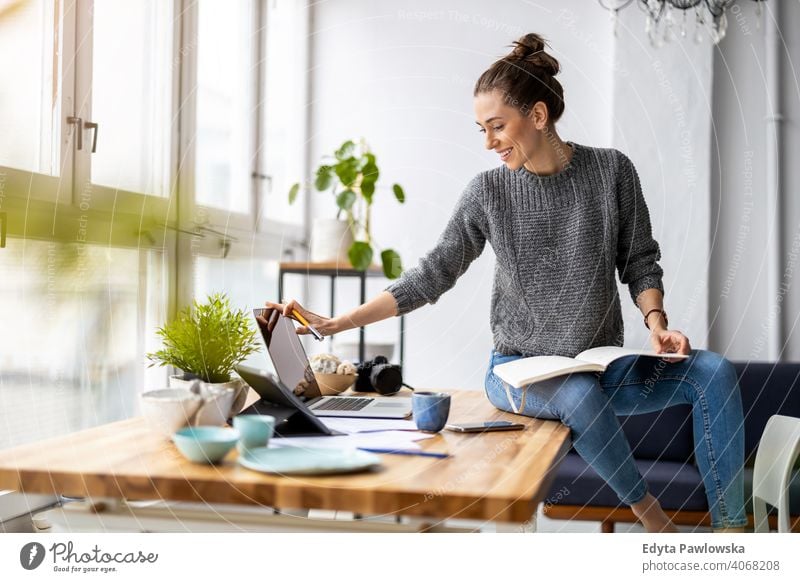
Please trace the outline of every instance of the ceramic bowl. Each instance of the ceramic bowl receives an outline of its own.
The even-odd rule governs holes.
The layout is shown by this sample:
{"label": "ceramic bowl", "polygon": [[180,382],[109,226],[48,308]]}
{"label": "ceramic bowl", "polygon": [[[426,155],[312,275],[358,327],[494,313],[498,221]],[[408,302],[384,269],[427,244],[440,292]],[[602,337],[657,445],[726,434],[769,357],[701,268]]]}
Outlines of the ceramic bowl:
{"label": "ceramic bowl", "polygon": [[193,462],[209,464],[220,462],[225,456],[236,444],[240,436],[239,430],[212,426],[197,426],[195,427],[186,427],[175,432],[172,439],[179,451],[188,459]]}
{"label": "ceramic bowl", "polygon": [[141,411],[149,427],[167,437],[171,436],[177,430],[188,425],[193,416],[203,404],[203,399],[186,389],[180,388],[172,388],[151,391],[143,393],[141,397]]}
{"label": "ceramic bowl", "polygon": [[327,374],[314,372],[314,374],[320,389],[321,395],[326,396],[340,394],[352,386],[355,382],[358,374]]}

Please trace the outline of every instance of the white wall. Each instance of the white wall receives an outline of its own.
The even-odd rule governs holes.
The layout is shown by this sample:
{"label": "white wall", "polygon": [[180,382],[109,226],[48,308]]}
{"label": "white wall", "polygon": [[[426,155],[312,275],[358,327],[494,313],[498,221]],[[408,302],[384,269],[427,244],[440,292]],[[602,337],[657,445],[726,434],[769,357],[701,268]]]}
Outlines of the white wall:
{"label": "white wall", "polygon": [[796,162],[800,138],[800,94],[797,65],[800,60],[800,28],[785,23],[800,23],[800,3],[783,1],[779,17],[781,44],[780,56],[782,133],[783,161],[780,180],[781,251],[779,257],[779,271],[771,283],[768,265],[771,253],[767,242],[774,227],[765,199],[768,106],[766,80],[765,26],[777,4],[770,2],[759,20],[752,2],[739,2],[729,13],[729,33],[720,44],[714,60],[715,132],[713,143],[712,220],[712,257],[709,305],[712,316],[710,342],[712,347],[734,359],[768,360],[776,356],[770,353],[770,338],[773,326],[780,325],[781,333],[778,348],[782,359],[800,361],[800,336],[797,332],[800,303],[794,280],[800,259],[800,168]]}
{"label": "white wall", "polygon": [[[766,175],[764,171],[766,140],[764,117],[766,110],[765,92],[761,74],[764,68],[765,52],[763,28],[755,30],[753,8],[746,3],[741,8],[750,24],[745,31],[732,19],[730,31],[720,45],[714,61],[715,123],[712,144],[712,258],[709,303],[712,315],[709,339],[716,349],[733,357],[766,358],[766,349],[753,350],[761,322],[766,319],[767,305],[763,300],[767,293],[766,258],[767,223],[763,200]],[[766,344],[763,335],[760,344]]]}
{"label": "white wall", "polygon": [[796,278],[800,273],[800,167],[797,162],[800,143],[800,2],[787,2],[783,4],[779,22],[789,24],[781,26],[781,38],[784,44],[781,69],[782,82],[782,112],[785,119],[782,126],[783,152],[781,187],[782,248],[779,283],[787,288],[781,308],[782,334],[780,350],[782,359],[800,362],[800,295]]}
{"label": "white wall", "polygon": [[[341,0],[313,5],[311,65],[312,116],[311,127],[312,164],[347,138],[365,136],[378,156],[384,188],[377,195],[374,216],[374,233],[380,244],[397,248],[409,268],[435,244],[464,186],[477,173],[499,164],[495,155],[485,151],[472,111],[472,89],[479,75],[497,58],[508,52],[507,44],[528,32],[539,32],[549,40],[564,69],[561,81],[565,89],[566,113],[558,128],[564,138],[589,145],[607,147],[611,145],[613,41],[608,14],[594,3],[577,0],[541,5],[515,1],[370,2],[363,0]],[[413,312],[407,319],[406,377],[410,384],[421,387],[481,389],[491,346],[489,311],[494,256],[489,246],[453,289],[436,304]],[[344,282],[339,285],[339,313],[355,305],[357,286]],[[311,195],[314,216],[332,216],[334,202],[316,192]],[[396,321],[368,327],[367,337],[382,339],[396,338]],[[327,311],[327,283],[319,284],[309,307]],[[408,203],[399,207],[385,187],[396,181],[405,187]],[[379,293],[386,282],[370,284],[369,296]]]}
{"label": "white wall", "polygon": [[[707,303],[709,244],[709,149],[711,114],[712,49],[707,36],[700,45],[693,41],[688,33],[686,38],[677,38],[659,48],[653,48],[644,33],[645,21],[643,13],[634,7],[621,12],[616,45],[619,66],[614,73],[614,146],[628,154],[637,168],[651,216],[654,236],[661,246],[662,256],[660,263],[664,269],[665,307],[670,317],[670,327],[684,331],[693,347],[704,348],[707,344]],[[648,334],[638,310],[624,309],[627,344],[647,343]]]}

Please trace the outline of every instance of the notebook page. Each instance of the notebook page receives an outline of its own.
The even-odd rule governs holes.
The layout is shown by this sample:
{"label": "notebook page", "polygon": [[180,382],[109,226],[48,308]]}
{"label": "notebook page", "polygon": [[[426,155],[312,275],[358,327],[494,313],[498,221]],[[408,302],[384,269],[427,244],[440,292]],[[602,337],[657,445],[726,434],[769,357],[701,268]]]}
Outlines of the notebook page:
{"label": "notebook page", "polygon": [[665,357],[685,359],[690,355],[658,353],[653,350],[635,349],[626,348],[615,346],[604,346],[590,349],[579,353],[575,358],[579,360],[596,364],[605,369],[610,363],[619,358],[630,355],[634,355],[654,357]]}
{"label": "notebook page", "polygon": [[601,371],[596,364],[578,361],[574,359],[560,356],[533,356],[512,361],[494,367],[493,372],[505,382],[515,387],[521,387],[527,384],[575,372],[594,371]]}

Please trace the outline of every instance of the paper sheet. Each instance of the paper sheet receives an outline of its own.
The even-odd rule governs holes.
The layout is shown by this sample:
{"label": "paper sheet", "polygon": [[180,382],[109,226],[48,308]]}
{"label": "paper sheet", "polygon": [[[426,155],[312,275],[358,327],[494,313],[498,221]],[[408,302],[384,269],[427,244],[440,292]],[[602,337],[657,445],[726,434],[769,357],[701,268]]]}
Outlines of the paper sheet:
{"label": "paper sheet", "polygon": [[417,427],[413,420],[384,419],[353,418],[337,417],[320,417],[319,419],[328,427],[334,430],[348,434],[367,432],[398,430],[403,430],[416,431]]}
{"label": "paper sheet", "polygon": [[401,450],[420,450],[420,446],[415,441],[431,438],[436,435],[417,432],[386,431],[384,432],[364,433],[336,436],[314,436],[308,437],[274,438],[270,440],[270,446],[281,447],[287,446],[300,447],[345,448],[355,448],[362,447]]}

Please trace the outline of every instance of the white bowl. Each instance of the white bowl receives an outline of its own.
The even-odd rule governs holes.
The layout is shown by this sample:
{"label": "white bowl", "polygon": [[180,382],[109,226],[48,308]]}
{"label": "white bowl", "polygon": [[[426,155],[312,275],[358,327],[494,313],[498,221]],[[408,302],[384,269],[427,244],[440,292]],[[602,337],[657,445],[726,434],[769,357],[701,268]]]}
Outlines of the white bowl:
{"label": "white bowl", "polygon": [[141,405],[142,413],[149,426],[154,430],[168,437],[179,429],[189,425],[190,421],[199,408],[203,405],[203,399],[187,389],[179,388],[171,388],[151,391],[141,394]]}

